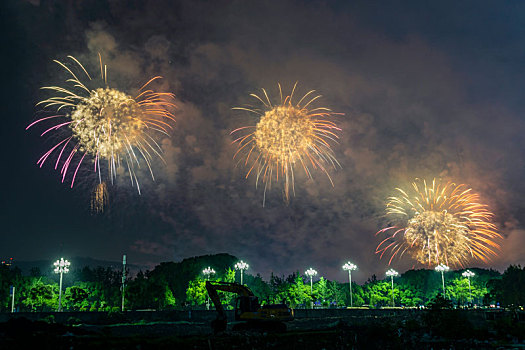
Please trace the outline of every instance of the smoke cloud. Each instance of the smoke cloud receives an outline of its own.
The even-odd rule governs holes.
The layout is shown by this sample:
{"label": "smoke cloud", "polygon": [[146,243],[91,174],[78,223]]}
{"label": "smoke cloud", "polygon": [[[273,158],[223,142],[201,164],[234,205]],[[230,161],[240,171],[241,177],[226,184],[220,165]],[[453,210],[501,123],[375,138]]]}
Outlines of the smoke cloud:
{"label": "smoke cloud", "polygon": [[[74,11],[86,45],[75,54],[95,68],[100,52],[109,69],[112,80],[120,87],[133,90],[156,74],[164,77],[158,88],[177,94],[176,124],[170,138],[163,139],[164,161],[155,164],[156,181],[145,180],[139,212],[126,212],[135,218],[123,222],[115,232],[129,232],[122,238],[139,259],[160,261],[226,251],[250,263],[253,272],[286,274],[312,266],[327,278],[343,280],[342,264],[349,259],[360,267],[356,277],[361,282],[374,273],[382,277],[388,264],[373,253],[380,237],[374,236],[384,222],[384,202],[397,186],[407,186],[415,178],[438,178],[469,184],[495,212],[495,220],[503,236],[501,257],[488,265],[473,261],[473,266],[505,266],[510,263],[523,263],[524,209],[521,198],[525,173],[524,121],[517,100],[517,89],[506,84],[491,99],[493,75],[482,73],[497,69],[512,70],[495,60],[478,58],[477,40],[469,41],[469,36],[477,37],[486,23],[478,22],[459,40],[467,45],[455,46],[452,37],[434,35],[446,25],[434,23],[429,30],[415,13],[405,14],[418,23],[408,28],[404,21],[371,21],[370,6],[354,7],[343,2],[334,3],[215,1],[148,2],[131,9],[124,1],[112,0],[101,18],[88,17],[83,11]],[[314,88],[323,96],[318,104],[345,114],[336,118],[342,132],[333,149],[343,168],[329,171],[334,187],[322,172],[314,172],[312,181],[298,168],[295,195],[287,205],[277,185],[266,193],[266,206],[262,206],[263,188],[255,188],[255,177],[245,178],[246,169],[233,158],[236,149],[230,131],[249,122],[249,116],[231,108],[251,102],[249,95],[265,88],[277,99],[279,81],[287,92],[298,82],[298,96]],[[412,261],[394,261],[396,269],[412,268]],[[512,43],[500,48],[503,55],[512,55]],[[502,37],[513,27],[500,29]],[[525,82],[515,80],[521,89]]]}

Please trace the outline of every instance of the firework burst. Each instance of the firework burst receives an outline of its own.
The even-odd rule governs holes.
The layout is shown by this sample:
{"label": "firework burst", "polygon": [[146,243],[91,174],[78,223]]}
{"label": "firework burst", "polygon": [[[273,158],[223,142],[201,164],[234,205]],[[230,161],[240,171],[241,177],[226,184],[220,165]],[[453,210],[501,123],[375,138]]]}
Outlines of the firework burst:
{"label": "firework burst", "polygon": [[[95,211],[100,211],[107,201],[107,190],[104,180],[114,181],[120,169],[128,173],[132,187],[135,184],[140,195],[140,187],[136,171],[144,162],[154,180],[151,163],[155,156],[161,158],[162,150],[156,140],[159,134],[169,136],[168,131],[175,120],[169,109],[173,107],[174,94],[155,92],[149,88],[150,83],[162,77],[154,77],[141,87],[137,96],[133,97],[114,88],[109,87],[107,81],[107,66],[103,64],[100,56],[100,79],[93,79],[81,63],[72,56],[68,56],[74,67],[68,67],[65,63],[54,60],[71,75],[66,81],[66,87],[52,86],[42,88],[56,95],[40,102],[36,105],[43,105],[45,109],[52,110],[57,114],[39,119],[31,123],[26,129],[40,123],[49,123],[40,136],[53,132],[59,132],[59,141],[55,144],[37,161],[41,168],[51,155],[55,155],[54,168],[59,168],[63,183],[69,173],[72,187],[82,164],[88,163],[94,172],[98,174],[99,185],[94,190],[93,197],[98,203],[94,205]],[[78,78],[77,74],[85,76],[89,85],[98,86],[90,89]]]}
{"label": "firework burst", "polygon": [[282,182],[284,199],[288,201],[291,193],[295,194],[294,181],[294,173],[296,165],[300,165],[308,178],[312,178],[311,169],[319,169],[325,173],[333,184],[328,172],[328,167],[336,167],[340,166],[333,153],[329,141],[336,141],[338,137],[336,132],[342,130],[330,119],[336,114],[327,108],[321,107],[309,107],[322,96],[314,94],[315,90],[309,91],[295,104],[293,100],[296,83],[290,95],[283,98],[281,87],[278,83],[280,98],[279,104],[272,103],[265,89],[262,90],[263,95],[250,94],[257,101],[259,106],[237,107],[233,109],[247,111],[256,115],[257,119],[255,125],[243,127],[233,130],[231,134],[242,133],[234,142],[239,146],[234,158],[239,157],[241,162],[248,168],[246,178],[254,171],[256,175],[256,188],[260,180],[264,185],[264,197],[267,189],[271,188],[272,182]]}
{"label": "firework burst", "polygon": [[434,179],[430,184],[423,180],[416,179],[409,191],[397,188],[398,196],[389,197],[386,206],[386,216],[396,224],[381,230],[377,233],[385,233],[389,236],[381,242],[376,249],[376,253],[384,255],[388,250],[391,254],[389,265],[395,256],[401,256],[406,253],[419,263],[431,266],[443,263],[454,266],[463,266],[471,259],[487,261],[491,256],[495,256],[499,246],[495,241],[500,236],[495,225],[490,221],[493,215],[486,205],[480,203],[479,195],[463,184],[458,185],[451,182],[441,184]]}

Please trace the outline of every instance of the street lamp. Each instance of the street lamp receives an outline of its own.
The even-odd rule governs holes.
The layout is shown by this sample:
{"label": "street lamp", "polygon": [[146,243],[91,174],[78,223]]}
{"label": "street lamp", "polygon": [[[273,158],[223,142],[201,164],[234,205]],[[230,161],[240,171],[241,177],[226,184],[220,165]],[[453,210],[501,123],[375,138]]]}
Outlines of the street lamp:
{"label": "street lamp", "polygon": [[343,270],[348,271],[349,277],[349,283],[350,295],[351,307],[353,307],[353,303],[351,279],[351,272],[357,269],[357,266],[354,264],[350,262],[348,262],[343,265]]}
{"label": "street lamp", "polygon": [[242,260],[240,261],[234,265],[234,267],[236,270],[240,270],[241,276],[241,285],[243,285],[243,271],[248,269],[249,267],[249,265],[243,261]]}
{"label": "street lamp", "polygon": [[[209,281],[210,275],[215,274],[215,270],[208,266],[208,267],[203,270],[202,272],[206,277],[206,281]],[[206,307],[208,311],[210,306],[209,301],[209,295],[207,293],[206,303]]]}
{"label": "street lamp", "polygon": [[393,278],[399,275],[399,273],[393,269],[389,269],[386,273],[387,276],[390,277],[391,277],[391,281],[392,295],[392,304],[393,308],[395,306],[394,297],[394,289]]}
{"label": "street lamp", "polygon": [[462,276],[467,278],[468,279],[469,289],[469,297],[471,304],[472,302],[472,298],[471,287],[470,278],[476,275],[475,274],[475,273],[469,270],[467,270],[462,273]]}
{"label": "street lamp", "polygon": [[68,273],[69,271],[70,262],[62,258],[54,263],[55,268],[53,273],[60,274],[59,295],[59,301],[58,312],[62,311],[61,303],[62,291],[62,287],[63,275],[64,273]]}
{"label": "street lamp", "polygon": [[[313,278],[316,274],[317,276],[317,271],[311,268],[309,268],[309,269],[305,271],[305,275],[309,277],[310,277],[310,281],[311,297],[313,293]],[[311,308],[313,308],[313,297],[311,303]]]}
{"label": "street lamp", "polygon": [[216,273],[215,270],[210,267],[205,268],[202,272],[206,277],[206,280],[209,281],[210,274],[211,275]]}
{"label": "street lamp", "polygon": [[440,272],[442,277],[442,282],[443,294],[446,299],[445,283],[444,280],[444,272],[450,271],[448,266],[443,264],[439,264],[439,265],[435,267],[435,271]]}

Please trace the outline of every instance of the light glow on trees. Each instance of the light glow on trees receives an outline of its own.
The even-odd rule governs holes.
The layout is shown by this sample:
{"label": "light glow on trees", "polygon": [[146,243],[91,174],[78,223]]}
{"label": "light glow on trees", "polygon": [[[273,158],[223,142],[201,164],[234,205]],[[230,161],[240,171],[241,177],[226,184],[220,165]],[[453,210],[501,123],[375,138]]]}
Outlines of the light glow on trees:
{"label": "light glow on trees", "polygon": [[470,278],[475,276],[475,273],[469,270],[467,270],[462,273],[462,276],[467,278],[468,279],[469,291],[469,300],[472,304],[472,298],[471,285]]}

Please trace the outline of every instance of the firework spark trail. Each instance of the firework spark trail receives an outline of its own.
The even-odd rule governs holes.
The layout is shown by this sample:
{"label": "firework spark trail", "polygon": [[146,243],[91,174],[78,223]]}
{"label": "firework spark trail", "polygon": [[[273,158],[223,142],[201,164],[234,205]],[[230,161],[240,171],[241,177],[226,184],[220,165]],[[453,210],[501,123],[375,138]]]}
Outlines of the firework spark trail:
{"label": "firework spark trail", "polygon": [[[88,82],[99,86],[90,90],[76,75],[74,69],[59,61],[54,61],[66,70],[70,77],[66,81],[68,87],[48,86],[41,88],[57,94],[38,103],[46,109],[53,109],[57,114],[39,119],[28,125],[26,130],[42,122],[51,123],[40,136],[68,128],[70,135],[56,144],[39,159],[37,164],[41,167],[54,152],[60,149],[55,165],[55,169],[62,163],[60,173],[64,183],[69,170],[75,168],[70,181],[73,188],[79,169],[85,157],[93,163],[94,172],[99,172],[99,185],[95,190],[94,197],[106,199],[98,204],[106,204],[108,195],[101,196],[100,192],[107,192],[106,186],[100,187],[107,176],[112,182],[116,179],[118,169],[122,168],[128,171],[132,184],[136,184],[139,194],[141,190],[137,180],[136,172],[143,160],[154,180],[151,164],[154,157],[162,158],[162,149],[155,140],[158,134],[167,135],[175,119],[169,109],[174,108],[174,95],[170,93],[155,92],[149,88],[150,84],[162,77],[156,76],[151,79],[139,89],[138,95],[134,98],[116,89],[109,87],[107,83],[107,69],[100,56],[100,81],[95,81],[80,62],[72,56],[68,56],[80,73],[87,77]],[[102,177],[101,159],[107,163],[107,173]],[[126,167],[121,166],[124,160]]]}
{"label": "firework spark trail", "polygon": [[107,187],[105,182],[104,182],[97,184],[92,194],[91,203],[91,210],[94,212],[102,212],[106,206],[108,202]]}
{"label": "firework spark trail", "polygon": [[463,266],[471,259],[486,261],[497,254],[499,247],[495,240],[501,238],[496,227],[491,221],[493,215],[486,205],[480,203],[480,197],[464,184],[457,184],[450,182],[441,184],[434,179],[430,185],[424,180],[416,179],[409,191],[397,188],[398,196],[389,197],[386,206],[386,216],[397,224],[380,230],[377,234],[385,233],[389,236],[381,242],[376,249],[376,253],[381,257],[389,250],[391,255],[389,265],[396,256],[400,257],[406,253],[418,262],[430,266],[442,263],[454,266]]}
{"label": "firework spark trail", "polygon": [[262,89],[263,97],[253,94],[249,95],[257,100],[259,107],[250,106],[232,108],[236,110],[247,111],[256,115],[258,119],[256,125],[237,128],[230,134],[243,133],[232,142],[238,143],[238,149],[233,158],[242,154],[238,163],[243,161],[248,170],[246,174],[246,179],[254,171],[256,176],[256,188],[260,180],[264,185],[263,206],[265,201],[266,190],[271,188],[272,182],[283,181],[283,192],[285,200],[289,202],[290,192],[295,195],[294,176],[295,165],[299,163],[308,178],[312,178],[311,169],[319,169],[325,173],[333,184],[327,169],[329,165],[336,168],[340,165],[336,159],[328,141],[337,142],[338,137],[337,132],[341,130],[330,118],[339,113],[334,113],[327,108],[321,107],[311,109],[307,108],[321,96],[313,96],[314,90],[308,92],[296,103],[292,102],[297,82],[290,95],[283,98],[281,87],[278,83],[280,99],[279,104],[272,103],[266,90]]}

